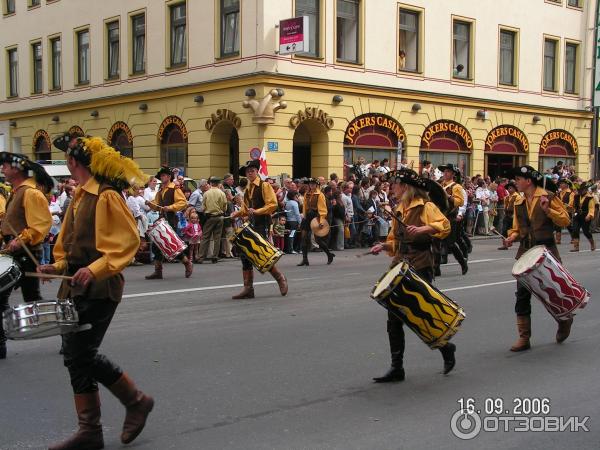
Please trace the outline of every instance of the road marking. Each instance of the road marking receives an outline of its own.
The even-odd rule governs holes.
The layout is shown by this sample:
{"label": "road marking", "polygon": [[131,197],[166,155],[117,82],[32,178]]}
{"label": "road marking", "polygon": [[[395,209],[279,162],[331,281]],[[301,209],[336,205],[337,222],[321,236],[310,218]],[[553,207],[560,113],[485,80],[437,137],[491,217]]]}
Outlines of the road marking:
{"label": "road marking", "polygon": [[444,289],[442,289],[442,292],[449,292],[458,290],[475,289],[475,288],[491,286],[507,284],[512,283],[513,283],[517,280],[506,280],[508,281],[495,282],[476,285],[472,285],[459,287]]}
{"label": "road marking", "polygon": [[[210,286],[195,288],[181,289],[164,291],[146,292],[142,293],[130,294],[123,295],[122,298],[132,298],[162,295],[174,294],[192,292],[211,290],[227,289],[232,288],[239,287],[243,287],[243,284],[232,284],[228,285]],[[255,282],[254,285],[262,285],[275,284],[277,281],[266,281],[262,282]]]}
{"label": "road marking", "polygon": [[[476,263],[491,262],[506,259],[512,259],[510,258],[494,258],[490,259],[472,260],[468,260],[469,265],[470,264]],[[440,267],[446,266],[450,266],[459,265],[459,263],[455,262],[454,263],[450,263],[444,264]]]}

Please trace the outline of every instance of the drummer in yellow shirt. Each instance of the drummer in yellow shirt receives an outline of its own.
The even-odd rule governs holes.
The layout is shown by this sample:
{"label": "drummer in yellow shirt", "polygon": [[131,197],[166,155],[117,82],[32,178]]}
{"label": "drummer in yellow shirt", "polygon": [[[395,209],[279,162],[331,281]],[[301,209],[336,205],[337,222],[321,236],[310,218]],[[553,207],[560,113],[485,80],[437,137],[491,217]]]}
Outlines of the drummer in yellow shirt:
{"label": "drummer in yellow shirt", "polygon": [[[393,219],[391,230],[385,243],[376,245],[370,250],[375,255],[385,250],[393,259],[393,264],[405,260],[411,265],[418,275],[428,282],[433,282],[433,254],[431,248],[433,238],[440,239],[446,238],[450,232],[451,226],[449,221],[429,198],[427,192],[432,181],[419,177],[417,173],[410,169],[405,168],[394,172],[390,172],[387,179],[392,186],[392,193],[399,203],[394,212],[406,226],[400,224],[398,220]],[[391,367],[387,373],[380,377],[374,378],[374,382],[381,383],[403,381],[405,377],[403,365],[403,357],[405,345],[405,338],[402,319],[388,311],[388,317],[387,328],[391,354]],[[451,342],[440,348],[444,362],[444,374],[448,373],[455,367],[455,356],[456,346]]]}

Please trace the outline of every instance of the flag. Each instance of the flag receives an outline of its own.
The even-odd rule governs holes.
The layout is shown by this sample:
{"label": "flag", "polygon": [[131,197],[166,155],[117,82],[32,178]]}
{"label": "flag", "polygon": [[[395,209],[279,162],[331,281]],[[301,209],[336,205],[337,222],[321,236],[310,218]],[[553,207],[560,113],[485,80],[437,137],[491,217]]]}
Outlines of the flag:
{"label": "flag", "polygon": [[268,175],[268,168],[266,158],[266,152],[265,147],[263,147],[259,159],[260,167],[259,171],[259,175],[262,180],[266,179]]}

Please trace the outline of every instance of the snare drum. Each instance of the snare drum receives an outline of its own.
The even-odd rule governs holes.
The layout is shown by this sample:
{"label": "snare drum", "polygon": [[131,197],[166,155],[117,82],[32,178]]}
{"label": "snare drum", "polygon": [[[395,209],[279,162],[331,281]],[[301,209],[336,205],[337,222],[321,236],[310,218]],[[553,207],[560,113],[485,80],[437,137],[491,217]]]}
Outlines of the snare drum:
{"label": "snare drum", "polygon": [[441,348],[455,335],[466,316],[462,308],[436,288],[425,281],[405,262],[401,262],[387,271],[376,284],[371,293],[371,297],[390,312],[401,318],[408,327],[415,332],[422,341],[432,349]]}
{"label": "snare drum", "polygon": [[18,282],[22,275],[21,270],[12,257],[8,255],[0,255],[0,292],[3,292],[11,288]]}
{"label": "snare drum", "polygon": [[15,340],[35,339],[64,334],[77,330],[79,319],[74,303],[70,300],[59,300],[55,301],[43,301],[20,304],[6,310],[3,314],[4,326],[7,338]]}
{"label": "snare drum", "polygon": [[172,260],[182,253],[187,247],[185,243],[181,239],[169,224],[164,218],[160,218],[149,227],[147,233],[151,242],[158,247],[166,259]]}
{"label": "snare drum", "polygon": [[550,252],[545,246],[541,245],[532,248],[523,254],[515,263],[512,270],[512,275],[534,295],[539,299],[547,310],[557,321],[571,319],[576,309],[585,307],[590,297],[589,292],[575,280],[572,276]]}
{"label": "snare drum", "polygon": [[258,233],[252,229],[249,223],[245,223],[242,227],[236,230],[233,241],[244,254],[252,264],[259,272],[264,273],[268,271],[273,267],[283,254],[280,250],[275,247]]}

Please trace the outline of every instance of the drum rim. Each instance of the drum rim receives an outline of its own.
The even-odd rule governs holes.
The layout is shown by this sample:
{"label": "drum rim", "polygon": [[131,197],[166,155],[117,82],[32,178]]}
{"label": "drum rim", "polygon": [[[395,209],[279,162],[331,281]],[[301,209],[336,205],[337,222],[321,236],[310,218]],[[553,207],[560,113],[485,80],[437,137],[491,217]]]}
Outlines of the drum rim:
{"label": "drum rim", "polygon": [[[376,294],[376,292],[384,278],[386,278],[391,271],[398,268],[398,273],[394,276],[396,277],[400,275],[402,279],[410,269],[410,265],[405,261],[401,261],[396,264],[390,268],[382,275],[380,277],[374,286],[370,294],[371,298],[376,299],[384,299],[388,297],[393,289],[389,284],[378,293],[380,294]],[[382,296],[383,293],[386,293],[386,295]]]}
{"label": "drum rim", "polygon": [[[517,276],[522,275],[528,273],[532,270],[540,265],[543,259],[542,256],[550,253],[545,245],[536,245],[524,253],[517,259],[513,265],[512,272],[513,276]],[[525,267],[526,259],[529,260],[530,257],[533,263]],[[534,261],[533,255],[537,255]]]}

